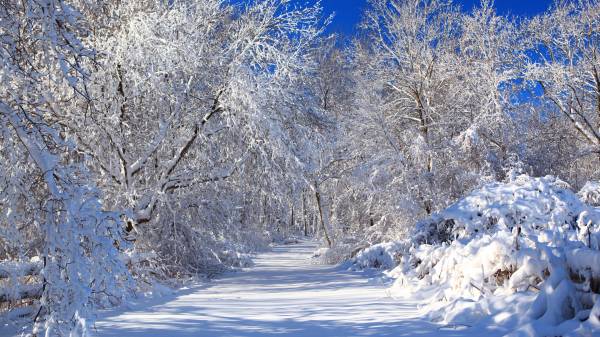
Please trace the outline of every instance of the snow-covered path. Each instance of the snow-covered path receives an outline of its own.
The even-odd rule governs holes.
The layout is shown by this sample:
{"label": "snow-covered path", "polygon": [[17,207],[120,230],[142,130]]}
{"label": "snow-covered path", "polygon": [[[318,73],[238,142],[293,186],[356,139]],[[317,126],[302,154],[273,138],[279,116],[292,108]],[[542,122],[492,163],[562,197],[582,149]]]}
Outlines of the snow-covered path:
{"label": "snow-covered path", "polygon": [[454,336],[461,335],[460,331],[441,330],[436,326],[419,317],[416,303],[405,303],[391,299],[386,295],[385,286],[376,284],[360,273],[346,272],[334,267],[311,264],[310,257],[316,246],[310,242],[293,245],[275,247],[272,252],[259,255],[255,260],[256,266],[244,272],[230,274],[205,286],[184,290],[170,298],[163,298],[161,302],[135,304],[130,311],[105,313],[96,324],[98,337],[179,337],[288,336],[341,337],[364,336]]}

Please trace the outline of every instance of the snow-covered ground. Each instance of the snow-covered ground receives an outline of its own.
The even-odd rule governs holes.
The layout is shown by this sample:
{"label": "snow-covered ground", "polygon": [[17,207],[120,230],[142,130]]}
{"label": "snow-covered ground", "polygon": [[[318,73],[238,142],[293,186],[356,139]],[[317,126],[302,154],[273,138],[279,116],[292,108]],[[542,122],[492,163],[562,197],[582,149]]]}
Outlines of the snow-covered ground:
{"label": "snow-covered ground", "polygon": [[126,311],[114,311],[102,313],[96,324],[98,337],[176,337],[291,336],[340,337],[363,336],[452,336],[471,335],[472,331],[440,326],[427,321],[418,308],[421,303],[414,301],[398,301],[389,297],[385,285],[365,273],[346,271],[337,267],[313,264],[310,258],[317,246],[311,242],[303,242],[299,244],[275,247],[271,252],[259,255],[255,266],[243,272],[229,274],[206,285],[182,290],[170,297],[132,304]]}

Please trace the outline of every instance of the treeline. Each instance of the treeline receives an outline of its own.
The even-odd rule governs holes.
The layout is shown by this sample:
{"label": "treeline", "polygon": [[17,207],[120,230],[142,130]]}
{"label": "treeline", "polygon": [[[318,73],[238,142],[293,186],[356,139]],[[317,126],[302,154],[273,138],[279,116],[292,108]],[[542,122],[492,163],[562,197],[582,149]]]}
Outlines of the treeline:
{"label": "treeline", "polygon": [[328,145],[333,153],[330,163],[335,166],[333,178],[321,184],[331,209],[331,229],[340,246],[333,259],[345,258],[358,247],[392,239],[401,239],[418,221],[445,207],[487,182],[504,180],[509,172],[518,172],[536,176],[554,175],[569,183],[576,190],[599,178],[600,136],[600,4],[596,1],[558,1],[546,12],[530,19],[497,15],[492,1],[485,1],[471,11],[465,11],[447,1],[383,1],[370,1],[356,38],[340,52],[335,48],[326,62],[321,62],[321,107],[336,119],[337,137],[331,137]]}

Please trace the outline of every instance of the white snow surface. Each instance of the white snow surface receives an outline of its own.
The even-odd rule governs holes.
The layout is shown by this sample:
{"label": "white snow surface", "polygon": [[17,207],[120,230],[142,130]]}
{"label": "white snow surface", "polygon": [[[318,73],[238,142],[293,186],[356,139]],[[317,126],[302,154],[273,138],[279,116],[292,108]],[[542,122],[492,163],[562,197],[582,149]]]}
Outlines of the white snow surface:
{"label": "white snow surface", "polygon": [[600,208],[586,204],[561,180],[551,176],[536,178],[523,175],[514,175],[504,182],[495,182],[484,185],[445,209],[418,223],[412,235],[403,241],[381,243],[360,251],[349,263],[352,269],[380,268],[389,269],[384,273],[395,281],[389,292],[398,299],[420,297],[432,321],[473,327],[492,326],[512,336],[600,336],[600,216]]}
{"label": "white snow surface", "polygon": [[310,258],[317,247],[316,243],[304,241],[293,245],[275,246],[272,251],[257,256],[255,266],[244,271],[228,274],[207,284],[183,289],[165,297],[130,304],[128,308],[101,313],[96,324],[96,335],[104,337],[186,337],[283,336],[313,337],[390,336],[454,336],[473,335],[473,331],[461,327],[437,325],[431,322],[418,307],[421,303],[416,300],[399,300],[390,298],[387,290],[389,285],[375,277],[376,273],[346,271],[342,268],[315,264]]}

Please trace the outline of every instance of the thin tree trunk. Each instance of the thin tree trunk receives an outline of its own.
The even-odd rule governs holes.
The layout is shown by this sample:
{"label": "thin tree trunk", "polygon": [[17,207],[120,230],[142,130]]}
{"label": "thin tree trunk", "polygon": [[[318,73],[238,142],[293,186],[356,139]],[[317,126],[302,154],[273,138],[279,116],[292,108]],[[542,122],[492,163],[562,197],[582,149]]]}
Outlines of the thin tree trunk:
{"label": "thin tree trunk", "polygon": [[323,210],[322,205],[321,196],[318,190],[318,188],[315,188],[315,195],[318,207],[319,212],[321,229],[323,230],[323,233],[329,248],[333,247],[332,246],[332,243],[327,230],[323,214]]}
{"label": "thin tree trunk", "polygon": [[290,228],[293,229],[294,231],[296,230],[295,226],[294,211],[294,205],[292,205],[291,207],[291,211]]}
{"label": "thin tree trunk", "polygon": [[306,198],[304,192],[302,195],[303,219],[304,231],[304,236],[307,237],[308,235],[308,222],[307,217],[306,202]]}

